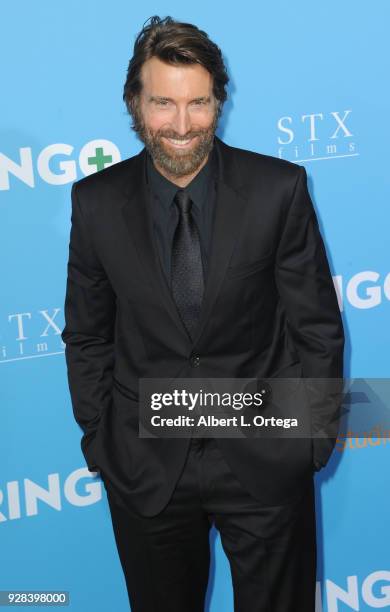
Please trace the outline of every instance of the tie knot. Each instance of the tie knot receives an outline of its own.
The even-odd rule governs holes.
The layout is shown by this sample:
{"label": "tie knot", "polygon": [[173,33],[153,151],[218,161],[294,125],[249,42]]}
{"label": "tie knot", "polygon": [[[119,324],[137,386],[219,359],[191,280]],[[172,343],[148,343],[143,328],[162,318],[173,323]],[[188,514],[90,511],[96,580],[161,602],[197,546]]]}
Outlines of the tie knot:
{"label": "tie knot", "polygon": [[190,212],[192,201],[188,193],[183,189],[179,189],[176,194],[174,198],[174,200],[176,204],[179,208],[181,213],[187,214]]}

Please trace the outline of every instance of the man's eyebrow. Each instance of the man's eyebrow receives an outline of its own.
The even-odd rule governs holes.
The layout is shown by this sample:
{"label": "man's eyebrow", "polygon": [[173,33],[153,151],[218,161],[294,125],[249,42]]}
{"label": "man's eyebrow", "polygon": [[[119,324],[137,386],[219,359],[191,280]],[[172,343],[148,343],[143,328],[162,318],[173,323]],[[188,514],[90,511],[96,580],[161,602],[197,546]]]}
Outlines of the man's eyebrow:
{"label": "man's eyebrow", "polygon": [[[154,101],[166,101],[173,102],[175,101],[171,98],[162,96],[149,96],[149,101],[153,102]],[[203,97],[198,97],[191,100],[191,102],[198,101],[210,102],[210,96],[201,96]]]}

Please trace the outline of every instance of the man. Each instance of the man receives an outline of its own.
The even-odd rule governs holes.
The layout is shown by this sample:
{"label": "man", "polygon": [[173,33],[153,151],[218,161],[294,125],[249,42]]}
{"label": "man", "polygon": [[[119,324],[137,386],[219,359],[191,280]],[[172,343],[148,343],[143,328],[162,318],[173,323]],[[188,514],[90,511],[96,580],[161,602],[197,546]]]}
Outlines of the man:
{"label": "man", "polygon": [[140,378],[273,378],[338,379],[342,377],[343,331],[337,300],[314,209],[308,193],[305,168],[287,161],[229,146],[214,134],[226,95],[227,76],[220,49],[201,30],[189,24],[153,17],[137,37],[123,94],[136,131],[145,146],[139,154],[75,183],[72,192],[72,220],[63,336],[75,419],[83,429],[82,447],[89,470],[100,470],[106,488],[117,545],[133,612],[187,612],[203,610],[209,567],[209,528],[215,523],[231,567],[236,611],[244,612],[314,611],[316,556],[313,472],[326,464],[334,446],[335,421],[326,403],[312,402],[311,435],[301,439],[215,438],[143,438],[138,435],[138,385]]}

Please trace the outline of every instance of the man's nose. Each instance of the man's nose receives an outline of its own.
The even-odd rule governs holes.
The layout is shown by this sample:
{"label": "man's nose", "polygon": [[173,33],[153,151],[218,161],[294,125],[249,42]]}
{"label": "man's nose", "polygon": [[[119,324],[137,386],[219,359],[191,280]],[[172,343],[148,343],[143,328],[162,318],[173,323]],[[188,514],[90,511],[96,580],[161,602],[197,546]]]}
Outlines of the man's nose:
{"label": "man's nose", "polygon": [[177,109],[173,122],[173,127],[176,133],[181,136],[185,136],[191,129],[191,123],[189,114],[187,109]]}

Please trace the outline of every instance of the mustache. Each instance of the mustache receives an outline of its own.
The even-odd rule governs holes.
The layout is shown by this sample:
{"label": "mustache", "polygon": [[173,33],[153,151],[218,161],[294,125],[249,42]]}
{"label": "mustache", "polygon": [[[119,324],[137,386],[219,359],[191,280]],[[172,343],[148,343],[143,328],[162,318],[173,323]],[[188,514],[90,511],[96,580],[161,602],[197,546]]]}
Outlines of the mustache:
{"label": "mustache", "polygon": [[205,129],[203,130],[199,130],[191,132],[184,136],[181,136],[176,134],[172,132],[162,132],[155,134],[159,138],[164,137],[174,139],[180,141],[185,141],[196,136],[202,135],[208,132],[208,131],[209,130]]}

